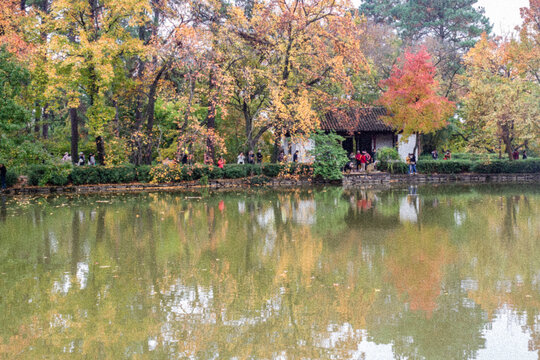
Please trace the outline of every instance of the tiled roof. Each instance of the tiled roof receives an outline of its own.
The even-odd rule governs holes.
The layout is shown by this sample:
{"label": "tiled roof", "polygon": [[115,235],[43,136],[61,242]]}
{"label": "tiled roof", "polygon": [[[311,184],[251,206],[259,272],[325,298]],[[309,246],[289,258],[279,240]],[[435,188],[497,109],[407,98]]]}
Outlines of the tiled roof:
{"label": "tiled roof", "polygon": [[386,109],[382,107],[368,107],[364,108],[355,108],[346,110],[342,112],[337,112],[327,113],[321,120],[321,129],[327,131],[346,132],[350,133],[357,132],[394,132],[393,128],[383,122],[382,117],[383,116],[387,115]]}

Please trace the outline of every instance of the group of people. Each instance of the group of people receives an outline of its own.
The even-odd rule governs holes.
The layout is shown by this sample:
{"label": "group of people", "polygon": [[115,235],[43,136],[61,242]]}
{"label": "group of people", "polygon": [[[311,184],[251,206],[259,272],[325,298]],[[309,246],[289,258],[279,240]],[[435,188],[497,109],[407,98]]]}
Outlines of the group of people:
{"label": "group of people", "polygon": [[[83,152],[79,152],[79,157],[75,165],[80,166],[88,165],[91,166],[95,166],[96,162],[94,154],[92,153],[89,154],[88,162],[86,162],[86,160],[85,156]],[[67,152],[66,151],[64,155],[62,158],[62,162],[65,163],[71,163],[72,159],[71,155]]]}
{"label": "group of people", "polygon": [[345,165],[345,170],[348,171],[352,170],[356,167],[356,171],[366,171],[367,165],[374,162],[373,156],[364,150],[362,151],[357,151],[355,155],[353,152],[350,153],[349,158],[350,161]]}
{"label": "group of people", "polygon": [[[278,154],[277,161],[281,163],[286,162],[287,158],[285,154],[285,152],[282,148]],[[296,162],[295,163],[299,161],[299,152],[297,149],[293,154],[292,158],[292,162]]]}
{"label": "group of people", "polygon": [[[519,152],[517,149],[513,151],[512,156],[514,160],[519,160]],[[522,159],[527,159],[528,156],[527,155],[526,150],[523,150],[522,153]]]}
{"label": "group of people", "polygon": [[[248,153],[247,158],[247,163],[250,164],[254,164],[256,163],[261,164],[263,159],[263,156],[260,149],[257,153],[256,156],[251,149]],[[237,157],[237,164],[245,164],[246,162],[246,157],[243,152],[240,152],[238,156]],[[219,159],[218,161],[218,167],[219,165]]]}
{"label": "group of people", "polygon": [[[446,150],[445,152],[444,150],[444,155],[443,160],[450,160],[451,158],[451,152],[450,150]],[[434,149],[431,153],[433,161],[434,160],[438,160],[439,156],[437,149]]]}

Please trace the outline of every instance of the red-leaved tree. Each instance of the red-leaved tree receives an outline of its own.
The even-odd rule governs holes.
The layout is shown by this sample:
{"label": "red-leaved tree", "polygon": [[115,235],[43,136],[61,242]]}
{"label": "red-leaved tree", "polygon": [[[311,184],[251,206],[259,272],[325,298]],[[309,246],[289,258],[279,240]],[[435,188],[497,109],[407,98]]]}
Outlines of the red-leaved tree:
{"label": "red-leaved tree", "polygon": [[431,57],[424,47],[416,53],[407,51],[404,56],[404,60],[399,60],[401,66],[395,65],[389,78],[380,82],[380,86],[387,88],[378,103],[386,107],[390,115],[384,118],[386,122],[397,129],[402,131],[403,136],[407,137],[412,134],[416,134],[415,153],[418,146],[418,135],[432,132],[444,127],[448,118],[452,115],[455,109],[455,105],[445,97],[438,95],[439,84],[435,77],[436,69],[431,61]]}

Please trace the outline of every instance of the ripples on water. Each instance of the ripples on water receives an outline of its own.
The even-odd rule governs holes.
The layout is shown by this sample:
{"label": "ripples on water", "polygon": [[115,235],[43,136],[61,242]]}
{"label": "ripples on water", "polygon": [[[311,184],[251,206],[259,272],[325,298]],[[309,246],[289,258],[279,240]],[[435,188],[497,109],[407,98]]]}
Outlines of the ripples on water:
{"label": "ripples on water", "polygon": [[256,190],[196,194],[176,193],[150,193],[37,198],[0,198],[0,358],[119,358],[346,359],[424,358],[429,359],[537,359],[540,347],[540,192],[536,186],[513,185],[509,186],[445,186],[378,190],[327,188],[282,191]]}

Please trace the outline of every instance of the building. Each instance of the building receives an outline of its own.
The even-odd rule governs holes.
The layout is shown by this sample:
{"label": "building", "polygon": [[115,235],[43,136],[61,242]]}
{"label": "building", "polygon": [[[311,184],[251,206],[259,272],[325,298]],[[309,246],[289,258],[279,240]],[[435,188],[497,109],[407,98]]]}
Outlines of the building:
{"label": "building", "polygon": [[[385,147],[397,147],[400,156],[404,161],[408,154],[413,152],[415,144],[415,135],[411,135],[409,138],[405,139],[394,129],[385,123],[382,119],[387,113],[385,108],[379,107],[367,107],[363,108],[350,109],[344,112],[337,112],[327,113],[321,120],[321,129],[328,132],[332,131],[345,138],[342,144],[343,147],[348,153],[365,150],[369,152]],[[285,138],[282,143],[286,153],[291,154],[298,150],[300,162],[312,162],[313,160],[308,151],[314,148],[313,141],[309,140],[298,142],[292,142],[290,138]]]}

